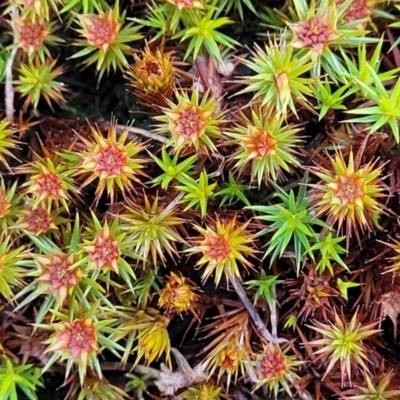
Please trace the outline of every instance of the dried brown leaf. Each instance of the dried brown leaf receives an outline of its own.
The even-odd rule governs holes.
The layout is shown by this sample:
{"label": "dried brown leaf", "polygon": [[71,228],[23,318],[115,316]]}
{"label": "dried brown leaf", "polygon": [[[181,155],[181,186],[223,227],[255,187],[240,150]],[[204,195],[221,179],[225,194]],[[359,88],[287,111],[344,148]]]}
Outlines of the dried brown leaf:
{"label": "dried brown leaf", "polygon": [[394,327],[394,337],[396,340],[397,332],[397,318],[400,311],[400,293],[394,292],[393,290],[382,295],[380,300],[381,308],[381,313],[382,317],[390,316],[389,317],[393,323]]}

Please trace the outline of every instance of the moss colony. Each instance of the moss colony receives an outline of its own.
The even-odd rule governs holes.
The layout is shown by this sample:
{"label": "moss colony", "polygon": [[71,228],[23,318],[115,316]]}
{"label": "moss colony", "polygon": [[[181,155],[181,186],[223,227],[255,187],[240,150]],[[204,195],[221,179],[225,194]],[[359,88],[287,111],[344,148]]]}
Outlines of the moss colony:
{"label": "moss colony", "polygon": [[393,0],[287,0],[266,2],[254,0],[9,0],[1,3],[0,72],[0,400],[70,399],[83,400],[161,399],[200,400],[289,398],[302,399],[388,400],[400,398],[399,340],[396,320],[400,311],[400,154],[399,149],[400,91],[399,4]]}

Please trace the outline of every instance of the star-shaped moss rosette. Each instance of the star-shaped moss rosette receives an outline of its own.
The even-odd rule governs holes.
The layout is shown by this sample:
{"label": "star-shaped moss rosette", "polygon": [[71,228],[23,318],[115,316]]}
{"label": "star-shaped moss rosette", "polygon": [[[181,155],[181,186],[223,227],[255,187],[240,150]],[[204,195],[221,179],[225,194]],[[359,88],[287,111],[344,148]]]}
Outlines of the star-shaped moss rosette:
{"label": "star-shaped moss rosette", "polygon": [[50,58],[51,55],[47,46],[53,46],[65,41],[53,34],[55,22],[48,22],[36,16],[34,19],[27,17],[24,18],[20,17],[14,17],[12,20],[13,34],[16,39],[17,47],[28,54],[29,58],[33,58],[37,54],[41,62],[44,63],[46,57]]}
{"label": "star-shaped moss rosette", "polygon": [[64,68],[61,66],[56,67],[57,60],[46,59],[44,63],[41,62],[37,55],[32,62],[21,64],[18,70],[18,80],[13,82],[16,86],[16,91],[20,93],[22,97],[26,97],[24,104],[24,110],[31,104],[35,109],[38,107],[40,99],[43,98],[51,108],[53,102],[62,106],[65,102],[65,99],[62,93],[68,90],[63,83],[56,80],[56,78],[64,73]]}
{"label": "star-shaped moss rosette", "polygon": [[[333,237],[331,232],[329,232],[324,235],[321,235],[320,239],[308,250],[309,254],[313,261],[317,260],[315,267],[316,271],[321,275],[327,270],[334,276],[334,267],[335,263],[339,265],[345,269],[345,270],[349,271],[348,267],[341,257],[342,254],[347,254],[346,249],[341,246],[340,243],[342,241],[346,238],[345,236]],[[314,257],[316,253],[318,256]]]}
{"label": "star-shaped moss rosette", "polygon": [[297,110],[296,103],[308,109],[311,107],[307,96],[312,96],[312,79],[307,76],[307,72],[313,68],[313,63],[311,57],[308,53],[300,55],[296,53],[292,44],[281,38],[279,42],[276,40],[266,43],[264,49],[255,43],[255,50],[251,52],[251,59],[246,59],[242,60],[243,64],[254,72],[255,74],[243,77],[240,82],[245,86],[238,94],[254,92],[253,97],[255,100],[259,100],[264,108],[263,112],[276,113],[286,118],[289,110],[297,116]]}
{"label": "star-shaped moss rosette", "polygon": [[39,204],[45,202],[47,207],[48,212],[63,206],[66,211],[70,210],[68,205],[72,200],[71,193],[78,197],[78,191],[71,176],[74,172],[70,164],[56,154],[52,154],[42,148],[44,152],[44,157],[35,153],[35,160],[15,169],[18,174],[28,174],[28,179],[20,186],[25,189],[24,194],[30,196],[33,201],[32,209],[38,208]]}
{"label": "star-shaped moss rosette", "polygon": [[40,202],[35,208],[34,201],[26,198],[24,203],[20,205],[20,209],[18,213],[18,220],[12,225],[12,229],[16,231],[19,235],[30,234],[37,236],[50,233],[55,237],[59,237],[59,230],[68,220],[63,214],[66,210],[62,207],[54,209],[49,211],[45,201]]}
{"label": "star-shaped moss rosette", "polygon": [[252,344],[250,339],[251,331],[249,323],[249,316],[247,312],[237,310],[233,313],[221,311],[221,314],[213,318],[213,321],[201,328],[208,333],[207,337],[213,335],[213,339],[209,344],[205,346],[201,353],[207,353],[201,364],[202,368],[207,374],[207,380],[215,376],[219,384],[223,378],[228,391],[231,384],[237,382],[240,373],[244,375],[250,374],[254,370],[251,364],[252,352]]}
{"label": "star-shaped moss rosette", "polygon": [[134,141],[128,141],[129,130],[125,129],[121,134],[117,135],[117,129],[116,122],[112,121],[109,126],[107,133],[103,135],[98,127],[88,124],[91,131],[91,138],[79,137],[85,147],[83,151],[77,151],[66,155],[75,165],[75,177],[87,177],[80,186],[80,190],[97,180],[97,186],[95,194],[95,203],[98,203],[105,190],[112,204],[116,196],[117,190],[124,194],[129,191],[134,189],[134,183],[141,184],[141,177],[147,176],[142,170],[147,160],[137,156],[140,152],[145,150],[145,145],[139,143]]}
{"label": "star-shaped moss rosette", "polygon": [[373,329],[377,326],[378,321],[367,324],[362,324],[359,319],[359,314],[356,312],[348,322],[343,315],[339,315],[335,312],[333,321],[328,324],[321,323],[320,321],[314,321],[314,326],[307,326],[321,335],[321,338],[305,343],[306,346],[318,349],[313,353],[319,356],[317,359],[325,364],[324,368],[325,372],[322,378],[323,381],[329,373],[334,371],[336,365],[340,366],[340,374],[342,387],[347,379],[351,385],[353,375],[354,376],[361,370],[368,372],[369,358],[369,348],[365,343],[365,341],[379,333],[381,329]]}
{"label": "star-shaped moss rosette", "polygon": [[70,357],[79,364],[85,364],[88,358],[89,358],[98,351],[96,332],[91,319],[76,319],[71,322],[67,322],[59,323],[56,332],[51,339],[50,345],[45,352],[63,352],[63,358]]}
{"label": "star-shaped moss rosette", "polygon": [[195,180],[189,176],[185,174],[181,174],[178,178],[180,185],[175,186],[177,190],[184,194],[182,198],[178,203],[188,203],[184,210],[185,211],[193,208],[200,209],[201,217],[204,218],[207,214],[208,206],[208,202],[214,195],[214,190],[217,184],[216,182],[209,184],[209,180],[207,172],[205,170],[201,171],[199,179]]}
{"label": "star-shaped moss rosette", "polygon": [[109,73],[112,68],[115,72],[117,69],[122,70],[127,64],[126,55],[133,55],[133,48],[129,43],[142,39],[144,36],[138,33],[140,26],[134,26],[131,22],[124,26],[126,10],[121,15],[118,0],[112,9],[98,14],[86,14],[78,15],[76,21],[81,26],[77,31],[83,38],[75,43],[75,45],[84,48],[77,53],[72,58],[87,57],[83,63],[88,66],[96,63],[96,70],[99,74],[99,81],[105,72]]}
{"label": "star-shaped moss rosette", "polygon": [[371,134],[375,133],[387,126],[389,127],[397,143],[400,143],[399,119],[400,121],[400,80],[397,80],[392,90],[388,90],[382,82],[382,78],[367,62],[366,69],[371,82],[364,82],[355,77],[351,77],[362,93],[365,101],[364,106],[354,108],[347,111],[347,113],[355,115],[355,117],[345,121],[350,123],[369,124],[368,129]]}
{"label": "star-shaped moss rosette", "polygon": [[111,272],[121,276],[133,294],[134,290],[133,284],[136,280],[135,274],[130,264],[127,260],[138,260],[138,254],[132,250],[134,246],[127,233],[121,229],[119,217],[114,217],[110,219],[105,219],[101,222],[92,211],[90,223],[83,234],[83,254],[88,258],[87,269],[93,271],[92,279],[96,280],[99,273],[104,273],[106,282],[112,282],[114,278],[111,274]]}
{"label": "star-shaped moss rosette", "polygon": [[335,81],[340,80],[340,75],[345,74],[346,71],[337,55],[332,50],[333,47],[341,46],[345,48],[356,47],[361,43],[366,43],[375,42],[375,39],[367,37],[368,31],[362,30],[357,28],[357,22],[346,23],[341,19],[353,0],[346,0],[339,5],[333,0],[327,0],[313,1],[309,4],[304,0],[294,0],[294,9],[291,14],[291,20],[287,17],[286,22],[292,33],[292,46],[304,52],[309,52],[315,65],[312,71],[314,77],[319,77],[321,74],[321,68],[328,73],[329,77]]}
{"label": "star-shaped moss rosette", "polygon": [[127,68],[126,76],[129,80],[132,87],[149,94],[160,94],[165,95],[173,86],[173,66],[171,58],[171,53],[164,53],[161,49],[157,49],[154,51],[150,50],[148,44],[139,54],[135,53],[134,58],[135,63]]}
{"label": "star-shaped moss rosette", "polygon": [[221,196],[222,198],[220,205],[221,208],[223,204],[233,205],[240,200],[247,206],[251,206],[250,201],[246,198],[245,192],[251,190],[252,188],[251,186],[241,183],[241,180],[237,181],[232,173],[233,172],[229,172],[228,180],[221,188],[221,190],[216,193],[215,192],[215,196]]}
{"label": "star-shaped moss rosette", "polygon": [[183,58],[185,62],[190,56],[195,60],[199,55],[208,56],[216,63],[222,61],[222,57],[220,48],[223,47],[231,49],[241,44],[228,35],[219,31],[219,29],[233,23],[233,20],[227,17],[219,17],[219,9],[217,4],[217,0],[214,0],[207,5],[204,12],[201,12],[197,9],[189,9],[182,19],[183,24],[183,28],[177,31],[173,38],[187,43],[187,49]]}
{"label": "star-shaped moss rosette", "polygon": [[61,307],[63,305],[69,293],[77,286],[84,275],[80,269],[76,257],[72,254],[54,251],[52,254],[42,255],[34,255],[34,259],[41,271],[41,275],[37,277],[38,286],[38,290],[53,295]]}
{"label": "star-shaped moss rosette", "polygon": [[217,372],[219,381],[222,377],[226,377],[228,389],[232,382],[237,382],[239,371],[244,369],[249,358],[244,344],[243,343],[243,335],[237,332],[235,335],[231,335],[214,348],[203,363],[209,370],[209,376],[213,375]]}
{"label": "star-shaped moss rosette", "polygon": [[0,232],[0,294],[9,302],[13,301],[14,297],[14,291],[25,286],[25,281],[24,279],[29,271],[32,263],[30,253],[26,250],[25,246],[16,247],[10,237],[5,235],[5,232]]}
{"label": "star-shaped moss rosette", "polygon": [[259,186],[270,178],[274,181],[282,180],[285,172],[291,173],[291,168],[300,165],[295,156],[298,152],[298,148],[301,142],[301,138],[297,135],[300,129],[293,125],[286,124],[284,116],[280,116],[276,114],[269,115],[267,108],[254,106],[249,116],[244,113],[239,114],[236,118],[236,125],[224,134],[230,139],[226,144],[234,145],[238,148],[231,156],[232,161],[235,162],[235,166],[242,174],[246,171],[248,166],[251,165],[251,182],[256,180]]}
{"label": "star-shaped moss rosette", "polygon": [[202,254],[201,259],[195,264],[199,267],[205,267],[202,277],[203,281],[207,279],[214,273],[214,280],[217,287],[224,275],[227,281],[231,278],[235,277],[241,280],[241,275],[238,263],[242,264],[246,269],[252,267],[252,263],[247,258],[255,255],[256,251],[250,244],[254,244],[256,236],[250,233],[246,230],[249,224],[249,221],[243,224],[238,224],[235,216],[229,222],[225,222],[217,218],[213,227],[208,227],[205,229],[199,226],[193,227],[202,235],[195,240],[195,245],[184,252],[194,254]]}
{"label": "star-shaped moss rosette", "polygon": [[[49,316],[50,310],[58,312],[74,301],[87,307],[97,302],[101,302],[112,308],[110,301],[105,296],[105,289],[96,280],[98,276],[89,276],[87,271],[88,259],[84,255],[82,249],[82,229],[78,213],[74,221],[67,221],[65,228],[60,229],[60,235],[55,239],[61,248],[49,237],[45,235],[36,236],[25,231],[26,236],[35,246],[36,252],[31,255],[33,261],[28,275],[31,279],[29,284],[17,293],[14,299],[19,301],[14,310],[19,310],[39,299],[43,298],[35,316],[35,323],[39,324]],[[53,313],[50,319],[54,319]]]}
{"label": "star-shaped moss rosette", "polygon": [[167,328],[170,322],[169,318],[158,313],[147,323],[145,322],[137,326],[137,345],[133,350],[136,354],[136,359],[134,363],[136,365],[144,358],[145,362],[149,364],[159,359],[164,354],[167,364],[171,365],[171,357],[170,359],[171,346],[169,334]]}
{"label": "star-shaped moss rosette", "polygon": [[185,176],[190,176],[194,174],[193,165],[196,163],[198,156],[195,154],[190,157],[185,158],[182,162],[178,152],[172,157],[168,154],[166,146],[161,147],[161,158],[156,157],[154,154],[150,153],[151,157],[161,169],[163,173],[159,175],[152,180],[153,185],[160,185],[162,189],[166,189],[173,183]]}
{"label": "star-shaped moss rosette", "polygon": [[293,32],[294,36],[292,44],[295,48],[306,49],[321,55],[330,44],[334,43],[341,37],[337,30],[337,17],[335,8],[327,8],[323,10],[319,9],[315,15],[310,18],[307,18],[296,23],[289,25],[290,28]]}
{"label": "star-shaped moss rosette", "polygon": [[[299,189],[296,195],[292,189],[287,193],[279,186],[270,180],[271,185],[277,190],[273,197],[277,197],[281,202],[274,201],[272,205],[252,205],[249,209],[256,211],[261,212],[257,219],[268,222],[268,227],[260,231],[259,235],[272,234],[267,246],[264,257],[269,256],[271,265],[278,258],[282,257],[290,245],[293,245],[292,256],[295,261],[296,269],[298,276],[305,259],[305,254],[311,247],[317,236],[315,225],[326,229],[330,227],[320,219],[312,215],[311,200],[306,193],[306,187],[303,183],[299,185]],[[308,178],[306,174],[305,181],[306,183]]]}
{"label": "star-shaped moss rosette", "polygon": [[85,247],[85,251],[89,254],[90,262],[91,267],[98,270],[111,270],[118,274],[118,262],[120,258],[120,251],[118,241],[111,233],[106,220],[104,227],[101,227],[99,231],[95,235],[94,239]]}
{"label": "star-shaped moss rosette", "polygon": [[49,331],[54,333],[44,342],[48,345],[44,353],[49,356],[43,368],[43,373],[47,371],[55,362],[60,363],[65,366],[65,378],[67,379],[73,370],[78,372],[80,384],[82,385],[88,372],[94,373],[101,379],[103,375],[98,356],[103,349],[112,352],[118,357],[120,352],[125,348],[109,339],[110,333],[114,331],[113,325],[116,321],[113,317],[113,312],[96,302],[87,306],[87,307],[78,302],[72,301],[69,305],[68,309],[64,309],[63,312],[53,312],[56,321],[49,323],[35,324],[36,328],[42,331]]}
{"label": "star-shaped moss rosette", "polygon": [[174,67],[174,62],[172,58],[172,52],[166,52],[160,48],[152,51],[147,44],[145,49],[138,53],[134,53],[134,63],[126,67],[125,74],[126,78],[130,87],[134,89],[135,94],[142,99],[143,103],[150,106],[154,106],[154,104],[167,105],[166,99],[172,100],[172,96],[174,88],[174,79],[178,73],[177,68]]}
{"label": "star-shaped moss rosette", "polygon": [[165,284],[164,288],[160,291],[158,305],[165,308],[167,312],[172,313],[176,312],[176,313],[180,314],[184,312],[190,311],[194,313],[193,305],[200,300],[200,296],[196,292],[197,287],[196,287],[185,277],[171,272]]}
{"label": "star-shaped moss rosette", "polygon": [[293,396],[290,389],[291,383],[287,378],[288,374],[294,380],[299,379],[299,376],[295,373],[296,367],[302,364],[302,362],[297,360],[295,356],[286,354],[291,347],[287,347],[283,350],[273,343],[269,342],[268,344],[264,345],[263,352],[257,355],[254,365],[257,372],[257,382],[254,388],[266,387],[277,399],[278,393],[282,388],[289,396]]}
{"label": "star-shaped moss rosette", "polygon": [[140,207],[134,205],[126,207],[126,212],[118,216],[122,221],[120,224],[121,229],[127,233],[127,238],[133,246],[133,250],[143,262],[144,266],[151,260],[156,268],[158,259],[165,265],[167,260],[166,253],[174,260],[178,256],[177,243],[186,243],[182,237],[180,231],[187,236],[183,224],[185,220],[176,216],[173,210],[164,210],[164,206],[160,205],[157,196],[152,203],[145,194],[144,201],[144,205]]}
{"label": "star-shaped moss rosette", "polygon": [[351,150],[347,163],[341,151],[336,151],[334,157],[327,155],[332,167],[326,168],[321,166],[309,167],[311,172],[321,179],[320,183],[308,185],[313,189],[311,195],[312,201],[318,216],[326,215],[329,227],[337,224],[340,232],[344,226],[346,234],[346,242],[347,248],[353,233],[360,242],[359,231],[363,232],[366,230],[371,231],[374,226],[379,227],[379,219],[385,208],[377,200],[385,197],[385,186],[382,180],[382,166],[377,166],[377,160],[365,164],[361,167],[355,164],[353,152]]}
{"label": "star-shaped moss rosette", "polygon": [[49,356],[43,368],[43,373],[49,370],[54,363],[61,363],[65,368],[65,377],[67,380],[71,373],[76,371],[81,385],[82,385],[88,373],[95,374],[100,380],[103,376],[99,358],[101,351],[106,350],[111,352],[119,358],[121,353],[124,351],[124,347],[110,339],[111,333],[115,331],[115,312],[104,306],[98,302],[86,305],[75,301],[71,301],[68,307],[61,312],[53,312],[55,320],[49,323],[35,324],[35,328],[43,332],[52,332],[51,336],[44,342],[47,346],[45,354]]}
{"label": "star-shaped moss rosette", "polygon": [[175,95],[177,102],[169,102],[169,107],[162,109],[163,115],[155,117],[156,120],[162,123],[156,130],[161,133],[169,133],[171,138],[168,144],[174,146],[174,151],[184,155],[194,151],[198,154],[209,154],[217,151],[214,141],[221,137],[220,125],[225,121],[223,119],[224,113],[219,110],[219,104],[217,100],[213,99],[207,91],[202,97],[197,89],[193,89],[190,98],[187,92],[175,90]]}
{"label": "star-shaped moss rosette", "polygon": [[171,350],[171,344],[168,329],[170,319],[160,313],[158,309],[148,307],[136,309],[133,307],[117,306],[116,318],[118,318],[118,325],[108,338],[114,342],[125,341],[125,347],[121,361],[124,365],[134,352],[136,356],[134,363],[135,366],[143,360],[148,364],[159,359],[163,354],[168,365],[172,364],[170,356]]}
{"label": "star-shaped moss rosette", "polygon": [[[365,29],[367,24],[371,21],[372,14],[376,6],[381,0],[352,0],[346,9],[342,16],[342,21],[349,24],[353,23],[358,22],[357,28],[361,30]],[[339,6],[345,2],[344,0],[337,0],[337,6]]]}

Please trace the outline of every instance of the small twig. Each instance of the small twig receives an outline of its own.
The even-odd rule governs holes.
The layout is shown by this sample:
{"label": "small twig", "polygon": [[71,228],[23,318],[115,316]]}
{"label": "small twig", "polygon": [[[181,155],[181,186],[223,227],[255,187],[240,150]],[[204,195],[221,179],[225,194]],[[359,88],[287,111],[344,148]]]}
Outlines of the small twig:
{"label": "small twig", "polygon": [[264,323],[261,318],[255,310],[252,304],[249,300],[246,293],[238,279],[235,277],[230,277],[230,282],[234,288],[243,304],[248,312],[253,322],[257,329],[264,339],[268,342],[272,342],[276,344],[287,342],[287,340],[282,338],[278,338],[273,336],[266,327]]}
{"label": "small twig", "polygon": [[[5,67],[5,106],[6,118],[13,120],[14,114],[14,99],[13,76],[12,71],[14,62],[18,49],[17,44],[18,40],[15,34],[13,39],[14,46],[10,53],[10,54]],[[19,13],[18,8],[14,8],[11,13],[11,19],[17,18]]]}
{"label": "small twig", "polygon": [[185,195],[185,193],[184,192],[180,192],[175,198],[166,208],[162,210],[162,214],[163,213],[167,212],[173,209],[180,201]]}
{"label": "small twig", "polygon": [[[134,135],[138,135],[163,143],[167,143],[169,139],[165,137],[152,132],[145,129],[131,126],[127,126],[119,124],[116,124],[116,129],[118,133],[121,133],[127,130],[132,134]],[[110,122],[102,120],[98,122],[107,128],[109,128],[110,124]]]}
{"label": "small twig", "polygon": [[152,139],[159,142],[164,143],[164,144],[168,142],[168,138],[165,137],[151,132],[147,130],[140,128],[129,126],[130,127],[125,127],[122,125],[117,125],[117,129],[119,129],[122,131],[126,129],[128,129],[128,130],[131,134],[138,135]]}
{"label": "small twig", "polygon": [[[277,338],[276,335],[272,335],[269,331],[249,300],[239,280],[235,277],[231,277],[230,281],[249,314],[254,324],[259,332],[266,341],[275,343],[277,345],[283,342],[287,342],[287,340],[282,338]],[[299,391],[299,397],[303,400],[314,400],[314,398],[309,392],[305,390],[301,391],[298,385],[294,384],[294,387]],[[293,384],[296,380],[289,374],[285,375],[286,380]]]}
{"label": "small twig", "polygon": [[210,179],[215,178],[221,175],[224,169],[225,163],[225,157],[220,154],[216,153],[213,153],[212,156],[219,160],[221,160],[221,163],[216,171],[208,175],[209,180]]}
{"label": "small twig", "polygon": [[[116,124],[116,129],[118,133],[121,133],[127,130],[130,134],[134,135],[138,135],[163,143],[167,143],[169,139],[165,137],[157,134],[145,129],[126,125],[118,124]],[[101,125],[108,129],[110,126],[110,122],[103,119],[99,119],[101,120],[98,120],[99,125]]]}
{"label": "small twig", "polygon": [[276,286],[272,284],[273,298],[273,299],[270,310],[271,328],[272,333],[273,337],[277,338],[277,328],[278,322],[277,311],[277,307],[278,305],[276,299]]}

